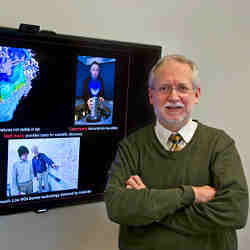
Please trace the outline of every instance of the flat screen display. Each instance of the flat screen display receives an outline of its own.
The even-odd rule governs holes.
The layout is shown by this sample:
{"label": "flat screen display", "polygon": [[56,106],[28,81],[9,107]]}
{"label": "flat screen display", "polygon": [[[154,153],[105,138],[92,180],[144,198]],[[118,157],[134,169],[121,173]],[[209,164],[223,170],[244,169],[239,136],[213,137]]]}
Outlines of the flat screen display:
{"label": "flat screen display", "polygon": [[[127,133],[128,117],[133,120],[133,113],[129,111],[128,106],[129,101],[135,111],[139,106],[129,96],[137,81],[136,73],[145,74],[148,63],[145,59],[145,52],[150,48],[133,44],[60,35],[28,34],[17,31],[0,29],[0,213],[7,213],[55,207],[59,205],[70,205],[76,203],[102,200],[107,178],[107,174],[116,151],[118,143]],[[159,57],[159,48],[152,52],[154,60]],[[137,72],[134,67],[137,62],[144,69]],[[138,95],[135,90],[131,97]]]}

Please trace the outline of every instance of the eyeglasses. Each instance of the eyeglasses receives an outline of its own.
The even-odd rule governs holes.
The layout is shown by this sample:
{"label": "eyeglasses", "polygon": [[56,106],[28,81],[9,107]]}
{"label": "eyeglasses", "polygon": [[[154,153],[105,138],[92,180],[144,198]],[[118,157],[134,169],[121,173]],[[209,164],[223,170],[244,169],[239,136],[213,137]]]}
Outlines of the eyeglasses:
{"label": "eyeglasses", "polygon": [[195,89],[194,87],[192,88],[187,87],[185,84],[179,83],[181,84],[177,84],[176,87],[173,87],[173,86],[169,84],[165,84],[157,88],[152,87],[151,89],[152,89],[159,93],[159,94],[166,95],[170,95],[168,94],[172,93],[173,89],[174,89],[180,94],[187,94],[191,92]]}

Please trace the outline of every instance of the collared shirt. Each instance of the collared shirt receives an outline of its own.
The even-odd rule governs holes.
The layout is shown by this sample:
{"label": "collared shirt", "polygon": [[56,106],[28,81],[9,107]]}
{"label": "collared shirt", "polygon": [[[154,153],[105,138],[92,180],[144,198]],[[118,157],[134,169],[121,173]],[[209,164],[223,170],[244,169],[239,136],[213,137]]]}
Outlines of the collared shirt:
{"label": "collared shirt", "polygon": [[[198,125],[197,122],[196,122],[191,119],[190,119],[186,125],[180,129],[177,133],[178,133],[182,136],[183,140],[182,143],[184,144],[183,146],[190,142],[195,132]],[[167,145],[168,139],[171,134],[173,134],[173,132],[167,129],[162,125],[161,125],[159,121],[157,120],[155,127],[155,132],[158,139],[163,146],[166,150],[169,150]]]}

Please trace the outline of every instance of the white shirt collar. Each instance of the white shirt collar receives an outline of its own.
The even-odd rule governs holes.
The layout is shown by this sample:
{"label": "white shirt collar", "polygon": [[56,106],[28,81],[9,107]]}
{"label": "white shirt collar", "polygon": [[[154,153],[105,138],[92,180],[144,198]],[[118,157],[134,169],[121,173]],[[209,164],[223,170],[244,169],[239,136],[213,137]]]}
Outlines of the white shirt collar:
{"label": "white shirt collar", "polygon": [[[195,132],[198,125],[197,122],[196,122],[191,119],[190,119],[187,124],[178,131],[178,132],[182,137],[185,142],[185,143],[189,143],[191,140]],[[162,125],[161,125],[159,121],[157,119],[155,127],[155,132],[157,137],[163,146],[167,145],[167,142],[170,135],[174,133],[173,132],[167,129]]]}

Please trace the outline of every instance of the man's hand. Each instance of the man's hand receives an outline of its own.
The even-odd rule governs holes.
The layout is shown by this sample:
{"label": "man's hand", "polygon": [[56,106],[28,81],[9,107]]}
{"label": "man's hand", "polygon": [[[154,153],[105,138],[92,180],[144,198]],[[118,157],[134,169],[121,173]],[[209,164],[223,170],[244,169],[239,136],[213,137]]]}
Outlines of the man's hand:
{"label": "man's hand", "polygon": [[50,166],[54,169],[56,169],[60,166],[53,164]]}
{"label": "man's hand", "polygon": [[142,180],[141,179],[138,175],[134,175],[136,176],[132,176],[126,181],[125,185],[126,183],[126,188],[129,189],[137,189],[135,190],[145,189],[146,187]]}
{"label": "man's hand", "polygon": [[94,103],[93,98],[89,98],[91,99],[88,99],[87,104],[90,111],[93,109],[93,101]]}
{"label": "man's hand", "polygon": [[195,202],[200,203],[204,203],[209,201],[215,198],[216,191],[213,187],[209,186],[199,186],[201,187],[196,186],[192,186],[193,190],[195,194]]}
{"label": "man's hand", "polygon": [[[89,99],[88,98],[87,104],[89,108],[90,112],[93,108],[93,106],[94,98],[93,97]],[[102,97],[98,97],[98,99],[100,103],[104,101],[104,98]]]}

